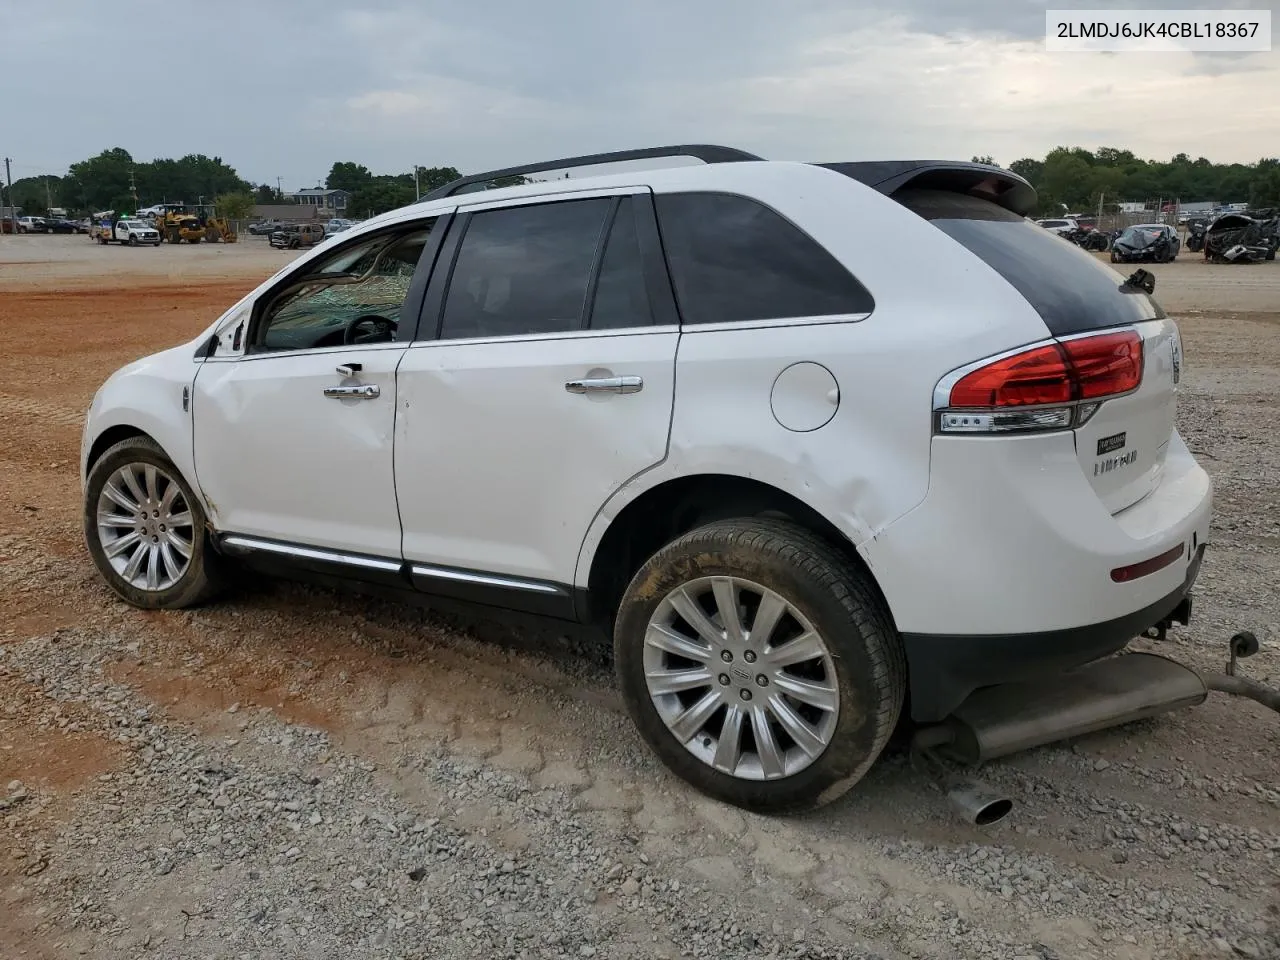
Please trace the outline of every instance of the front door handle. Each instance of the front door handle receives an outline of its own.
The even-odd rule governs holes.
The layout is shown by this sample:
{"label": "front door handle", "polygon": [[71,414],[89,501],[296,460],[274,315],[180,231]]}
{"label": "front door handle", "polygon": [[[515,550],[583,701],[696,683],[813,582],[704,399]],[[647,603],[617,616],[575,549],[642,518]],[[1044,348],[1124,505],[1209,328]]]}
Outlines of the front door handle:
{"label": "front door handle", "polygon": [[630,394],[639,392],[643,387],[643,379],[638,376],[619,376],[612,377],[571,380],[565,383],[566,391],[576,394],[601,393]]}
{"label": "front door handle", "polygon": [[380,387],[375,384],[366,384],[357,386],[341,386],[325,387],[323,391],[325,397],[341,399],[374,399],[380,395]]}

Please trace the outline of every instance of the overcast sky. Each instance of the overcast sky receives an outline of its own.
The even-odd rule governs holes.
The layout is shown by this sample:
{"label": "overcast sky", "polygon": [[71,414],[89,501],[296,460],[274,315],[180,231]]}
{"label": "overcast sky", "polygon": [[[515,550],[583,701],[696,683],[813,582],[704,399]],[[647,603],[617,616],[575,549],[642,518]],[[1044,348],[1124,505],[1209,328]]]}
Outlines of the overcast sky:
{"label": "overcast sky", "polygon": [[[1280,154],[1280,51],[1245,55],[1047,53],[1044,48],[1044,8],[1118,6],[1107,2],[995,0],[563,0],[478,2],[351,0],[0,0],[0,151],[14,159],[14,178],[55,171],[108,147],[123,146],[141,160],[195,153],[220,156],[251,182],[283,182],[286,189],[315,185],[335,160],[359,161],[379,173],[411,170],[412,164],[457,166],[464,172],[591,152],[681,142],[725,143],[778,159],[960,158],[988,153],[1004,164],[1063,145],[1128,147],[1140,155],[1165,159],[1179,152],[1242,163]],[[1277,10],[1280,0],[1235,3],[1125,0],[1129,8],[1248,7]]]}

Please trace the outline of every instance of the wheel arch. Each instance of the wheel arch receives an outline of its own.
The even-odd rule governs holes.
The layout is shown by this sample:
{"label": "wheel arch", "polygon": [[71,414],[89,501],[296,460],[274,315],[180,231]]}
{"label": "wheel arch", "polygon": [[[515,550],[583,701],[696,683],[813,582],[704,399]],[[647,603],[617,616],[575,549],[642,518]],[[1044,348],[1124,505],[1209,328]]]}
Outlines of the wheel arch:
{"label": "wheel arch", "polygon": [[890,607],[868,564],[850,538],[831,520],[796,496],[766,482],[731,474],[707,473],[669,479],[649,488],[626,504],[610,522],[593,551],[581,559],[589,564],[580,618],[610,631],[617,604],[636,570],[663,545],[698,526],[718,520],[749,516],[780,516],[807,528],[840,551],[860,570],[888,612]]}
{"label": "wheel arch", "polygon": [[142,437],[160,443],[144,430],[129,424],[118,424],[106,428],[95,438],[90,446],[85,459],[85,471],[86,475],[109,448],[122,441],[136,437]]}

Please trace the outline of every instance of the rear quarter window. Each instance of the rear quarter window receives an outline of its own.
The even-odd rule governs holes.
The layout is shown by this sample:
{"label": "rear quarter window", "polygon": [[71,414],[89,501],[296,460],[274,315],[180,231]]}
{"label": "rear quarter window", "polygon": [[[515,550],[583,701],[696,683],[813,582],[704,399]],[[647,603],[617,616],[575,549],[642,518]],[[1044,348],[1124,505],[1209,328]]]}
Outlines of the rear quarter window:
{"label": "rear quarter window", "polygon": [[1123,277],[1097,258],[1042,227],[987,200],[950,192],[920,189],[900,191],[894,198],[969,250],[1018,290],[1037,312],[1055,337],[1162,318],[1166,315],[1155,299],[1144,292],[1122,292]]}
{"label": "rear quarter window", "polygon": [[753,199],[736,194],[713,192],[660,194],[655,199],[662,240],[683,324],[698,324],[870,313],[875,305],[870,293],[833,255],[800,228],[769,207]]}

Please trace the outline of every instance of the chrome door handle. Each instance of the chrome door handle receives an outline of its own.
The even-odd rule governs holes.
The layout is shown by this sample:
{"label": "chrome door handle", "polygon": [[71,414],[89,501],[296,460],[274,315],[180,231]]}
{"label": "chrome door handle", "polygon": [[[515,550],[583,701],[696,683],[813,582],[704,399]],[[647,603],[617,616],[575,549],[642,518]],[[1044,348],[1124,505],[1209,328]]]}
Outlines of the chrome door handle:
{"label": "chrome door handle", "polygon": [[566,391],[576,394],[599,393],[631,394],[639,392],[643,387],[643,379],[638,376],[621,376],[617,377],[593,378],[567,381],[565,384]]}
{"label": "chrome door handle", "polygon": [[356,386],[345,386],[325,387],[323,391],[325,397],[343,399],[370,399],[377,398],[380,394],[380,388],[375,383]]}

